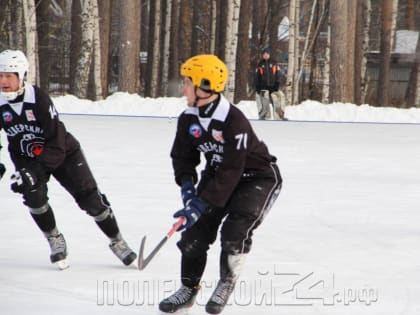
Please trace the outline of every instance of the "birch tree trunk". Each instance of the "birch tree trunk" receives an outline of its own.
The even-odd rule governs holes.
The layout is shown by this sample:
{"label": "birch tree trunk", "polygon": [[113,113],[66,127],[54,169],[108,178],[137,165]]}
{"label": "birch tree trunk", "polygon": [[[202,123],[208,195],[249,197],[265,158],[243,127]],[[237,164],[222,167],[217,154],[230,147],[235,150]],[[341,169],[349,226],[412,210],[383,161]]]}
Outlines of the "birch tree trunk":
{"label": "birch tree trunk", "polygon": [[313,0],[313,3],[307,30],[307,34],[305,39],[304,48],[302,52],[301,63],[300,67],[296,81],[296,83],[299,87],[302,74],[303,74],[307,56],[308,55],[310,43],[312,39],[311,38],[314,17],[317,4],[317,0]]}
{"label": "birch tree trunk", "polygon": [[168,79],[169,69],[170,45],[171,27],[171,18],[173,2],[172,0],[166,0],[165,24],[164,38],[162,51],[163,53],[162,69],[162,73],[161,96],[168,96],[168,87],[169,83]]}
{"label": "birch tree trunk", "polygon": [[361,70],[360,103],[362,104],[366,102],[367,84],[367,54],[369,50],[369,31],[371,24],[371,13],[372,9],[371,0],[362,1],[361,7],[362,12],[363,22],[363,40],[362,49],[363,53],[361,65]]}
{"label": "birch tree trunk", "polygon": [[295,16],[295,51],[294,57],[295,59],[294,63],[293,82],[293,104],[295,104],[299,103],[299,86],[297,78],[298,78],[299,71],[299,67],[300,45],[300,22],[299,24],[300,18],[300,0],[296,1]]}
{"label": "birch tree trunk", "polygon": [[83,98],[87,98],[87,92],[89,80],[89,76],[91,67],[93,50],[93,36],[95,25],[94,17],[93,12],[93,1],[97,0],[81,0],[81,36],[80,53],[77,61],[75,73],[74,84],[75,89],[74,92],[76,97]]}
{"label": "birch tree trunk", "polygon": [[295,64],[296,58],[296,53],[297,55],[296,48],[297,37],[296,30],[296,10],[297,0],[290,0],[289,15],[289,48],[288,53],[289,57],[288,62],[288,68],[286,88],[286,94],[288,104],[294,104],[294,92],[293,94],[294,86],[294,78],[295,68],[298,66]]}
{"label": "birch tree trunk", "polygon": [[92,6],[93,21],[94,25],[93,34],[93,80],[92,85],[94,90],[93,92],[94,96],[94,100],[98,100],[103,99],[102,81],[101,64],[102,66],[101,51],[101,42],[99,24],[99,10],[97,1],[93,1]]}
{"label": "birch tree trunk", "polygon": [[32,84],[36,84],[39,85],[39,77],[38,68],[39,70],[38,61],[37,38],[37,32],[35,4],[34,0],[23,0],[23,9],[25,25],[26,33],[26,54],[29,64],[29,71],[27,81]]}
{"label": "birch tree trunk", "polygon": [[225,62],[228,68],[228,79],[225,91],[226,97],[232,102],[234,98],[235,88],[236,58],[236,56],[238,37],[238,33],[239,17],[241,0],[233,0],[229,8],[229,13],[228,17],[232,17],[226,21],[228,21],[226,44],[226,49]]}
{"label": "birch tree trunk", "polygon": [[150,91],[151,97],[157,97],[158,87],[159,83],[158,80],[160,72],[159,63],[160,65],[160,51],[161,29],[161,21],[162,17],[161,6],[161,2],[156,0],[154,10],[154,21],[152,21],[154,30],[152,40],[148,43],[152,46],[153,52],[150,56],[152,59],[151,71],[150,75],[151,81]]}
{"label": "birch tree trunk", "polygon": [[217,15],[217,2],[216,0],[212,0],[211,5],[212,14],[211,17],[211,27],[210,25],[211,31],[210,53],[215,54],[216,50],[216,43]]}
{"label": "birch tree trunk", "polygon": [[393,0],[392,5],[392,16],[391,20],[392,20],[391,24],[390,37],[390,44],[391,50],[392,52],[395,48],[394,46],[395,42],[396,24],[397,26],[398,14],[399,10],[398,9],[399,0]]}
{"label": "birch tree trunk", "polygon": [[322,82],[322,103],[327,104],[325,103],[329,103],[330,97],[330,92],[329,94],[330,88],[330,57],[331,51],[330,53],[331,39],[331,32],[330,19],[328,16],[327,37],[327,43],[325,49],[325,55],[324,59],[325,59],[322,76],[323,77]]}

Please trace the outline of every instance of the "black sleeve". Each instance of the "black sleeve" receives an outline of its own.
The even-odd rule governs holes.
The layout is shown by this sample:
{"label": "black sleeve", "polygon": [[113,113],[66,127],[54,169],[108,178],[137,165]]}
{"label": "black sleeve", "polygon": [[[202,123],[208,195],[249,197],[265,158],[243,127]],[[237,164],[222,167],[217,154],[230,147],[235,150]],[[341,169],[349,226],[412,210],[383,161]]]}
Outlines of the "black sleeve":
{"label": "black sleeve", "polygon": [[178,185],[181,185],[185,179],[192,179],[195,184],[197,181],[197,175],[196,168],[200,163],[200,152],[194,148],[191,142],[188,131],[189,119],[187,115],[181,114],[178,120],[176,135],[173,143],[170,155],[172,159],[172,163],[174,172],[175,180]]}
{"label": "black sleeve", "polygon": [[66,153],[66,134],[67,132],[63,123],[59,119],[58,114],[51,99],[48,95],[38,88],[36,90],[37,118],[44,132],[45,144],[42,153],[35,158],[48,170],[51,171],[57,168],[61,164],[65,157]]}

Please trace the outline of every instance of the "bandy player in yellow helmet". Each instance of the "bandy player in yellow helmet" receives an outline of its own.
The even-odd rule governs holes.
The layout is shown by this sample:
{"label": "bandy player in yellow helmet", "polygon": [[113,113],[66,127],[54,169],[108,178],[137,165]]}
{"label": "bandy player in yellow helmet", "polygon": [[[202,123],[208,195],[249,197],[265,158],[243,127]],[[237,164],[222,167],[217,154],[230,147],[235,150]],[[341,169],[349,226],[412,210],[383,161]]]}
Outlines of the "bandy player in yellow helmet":
{"label": "bandy player in yellow helmet", "polygon": [[[181,188],[181,194],[184,207],[174,213],[174,218],[185,217],[184,224],[180,227],[182,231],[181,238],[177,244],[181,252],[181,287],[173,294],[159,303],[160,311],[171,313],[183,308],[192,306],[200,287],[200,283],[206,264],[208,247],[215,242],[220,225],[221,227],[220,279],[205,307],[208,314],[218,314],[223,310],[234,288],[246,256],[251,250],[253,231],[261,224],[280,192],[282,181],[275,157],[271,155],[266,145],[256,135],[249,121],[240,110],[229,102],[222,94],[228,75],[227,66],[215,55],[197,55],[187,60],[181,67],[180,72],[183,78],[182,92],[187,100],[188,108],[179,116],[176,133],[171,152],[175,181]],[[199,179],[197,169],[202,155],[206,162]]]}

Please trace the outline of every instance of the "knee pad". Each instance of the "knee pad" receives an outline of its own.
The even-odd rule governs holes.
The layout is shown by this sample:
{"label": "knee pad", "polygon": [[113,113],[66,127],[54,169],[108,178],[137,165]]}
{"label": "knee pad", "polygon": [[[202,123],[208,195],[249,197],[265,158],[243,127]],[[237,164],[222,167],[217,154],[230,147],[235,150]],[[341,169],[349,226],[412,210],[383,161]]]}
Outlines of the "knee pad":
{"label": "knee pad", "polygon": [[110,208],[110,204],[103,193],[102,195],[98,190],[92,190],[76,198],[76,201],[81,209],[86,211],[88,215],[95,217],[100,215]]}
{"label": "knee pad", "polygon": [[252,244],[252,239],[250,238],[246,238],[248,239],[237,241],[223,241],[222,239],[222,244],[221,246],[223,251],[230,255],[246,254],[250,251]]}
{"label": "knee pad", "polygon": [[199,239],[189,239],[186,237],[182,237],[180,241],[177,244],[178,248],[179,248],[183,255],[189,258],[202,257],[200,256],[206,255],[207,251],[209,248],[209,244]]}
{"label": "knee pad", "polygon": [[239,214],[230,214],[225,221],[223,226],[221,230],[221,244],[222,250],[231,255],[244,254],[248,253],[250,251],[252,243],[252,237],[254,229],[259,225],[259,221],[256,217],[252,216],[248,216]]}
{"label": "knee pad", "polygon": [[44,186],[40,187],[35,190],[23,194],[23,204],[30,208],[36,209],[39,208],[43,207],[44,205],[48,203],[47,191],[46,187],[47,186],[43,187]]}

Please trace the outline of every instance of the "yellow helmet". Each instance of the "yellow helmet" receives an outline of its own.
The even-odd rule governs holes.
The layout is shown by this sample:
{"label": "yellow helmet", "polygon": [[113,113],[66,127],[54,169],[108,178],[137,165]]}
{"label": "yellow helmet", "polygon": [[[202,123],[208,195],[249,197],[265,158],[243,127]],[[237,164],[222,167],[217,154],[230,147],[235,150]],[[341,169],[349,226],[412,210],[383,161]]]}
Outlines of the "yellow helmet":
{"label": "yellow helmet", "polygon": [[222,92],[228,77],[228,71],[225,63],[220,60],[217,56],[209,54],[205,54],[201,55],[197,55],[189,59],[182,64],[180,70],[181,75],[186,77],[190,77],[192,81],[193,85],[207,91]]}

